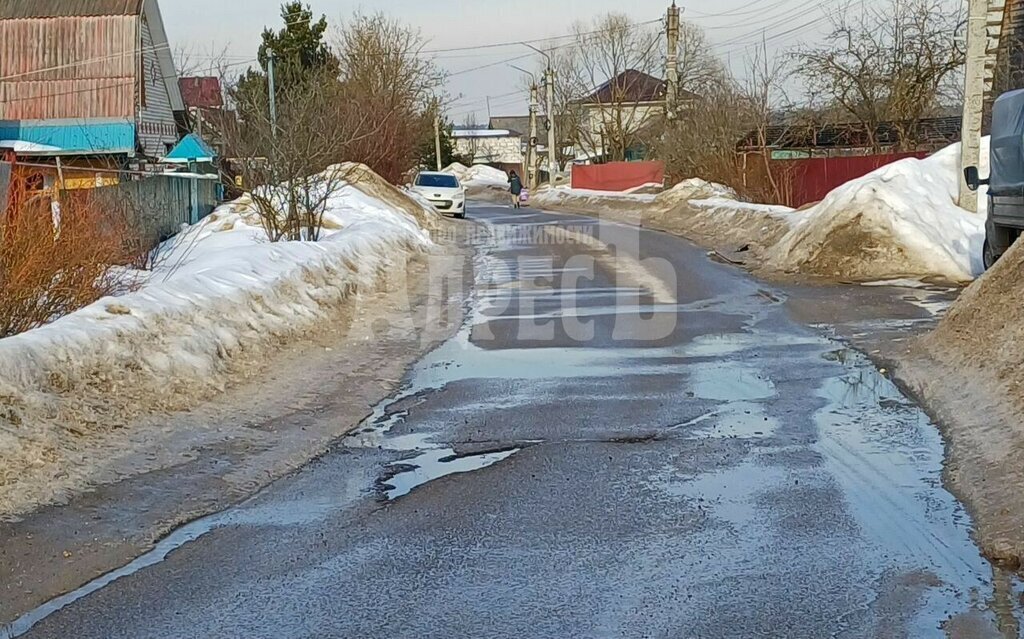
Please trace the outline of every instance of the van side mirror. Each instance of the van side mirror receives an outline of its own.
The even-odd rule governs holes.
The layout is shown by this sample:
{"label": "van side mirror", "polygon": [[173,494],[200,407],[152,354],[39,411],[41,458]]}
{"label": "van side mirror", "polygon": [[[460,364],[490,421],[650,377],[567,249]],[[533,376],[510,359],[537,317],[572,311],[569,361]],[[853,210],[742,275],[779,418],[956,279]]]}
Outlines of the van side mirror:
{"label": "van side mirror", "polygon": [[979,173],[978,168],[974,166],[969,166],[964,169],[964,178],[967,185],[972,191],[977,191],[980,186],[989,184],[989,179],[981,180]]}

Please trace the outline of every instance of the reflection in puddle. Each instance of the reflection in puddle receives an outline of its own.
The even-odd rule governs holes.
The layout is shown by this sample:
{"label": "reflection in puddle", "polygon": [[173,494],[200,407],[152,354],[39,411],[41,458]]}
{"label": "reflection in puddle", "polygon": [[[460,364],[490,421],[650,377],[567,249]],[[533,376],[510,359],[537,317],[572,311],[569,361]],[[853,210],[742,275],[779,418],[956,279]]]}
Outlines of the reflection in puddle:
{"label": "reflection in puddle", "polygon": [[729,360],[695,365],[689,368],[691,389],[697,398],[710,400],[727,401],[763,399],[775,396],[774,384],[757,366]]}
{"label": "reflection in puddle", "polygon": [[397,468],[409,467],[409,470],[401,470],[382,483],[387,487],[385,494],[390,501],[406,495],[417,487],[445,476],[462,473],[477,471],[507,459],[521,450],[517,448],[503,451],[483,453],[474,455],[458,456],[452,448],[439,448],[425,451],[413,459],[397,462],[390,467]]}

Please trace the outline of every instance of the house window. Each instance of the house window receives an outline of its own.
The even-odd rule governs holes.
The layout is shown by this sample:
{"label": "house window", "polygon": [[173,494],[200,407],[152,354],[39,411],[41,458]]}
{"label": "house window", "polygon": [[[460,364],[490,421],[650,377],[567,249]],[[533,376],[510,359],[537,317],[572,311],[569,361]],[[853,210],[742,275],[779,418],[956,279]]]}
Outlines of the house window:
{"label": "house window", "polygon": [[173,149],[174,148],[174,144],[172,143],[166,142],[164,143],[165,149],[165,155],[169,155]]}

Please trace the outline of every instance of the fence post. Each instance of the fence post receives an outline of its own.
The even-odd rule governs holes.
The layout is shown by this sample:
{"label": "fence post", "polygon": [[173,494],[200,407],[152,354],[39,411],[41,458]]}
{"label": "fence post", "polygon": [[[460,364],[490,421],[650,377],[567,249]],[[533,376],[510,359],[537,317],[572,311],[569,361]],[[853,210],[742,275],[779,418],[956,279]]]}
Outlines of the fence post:
{"label": "fence post", "polygon": [[198,179],[195,177],[197,173],[197,163],[194,159],[189,161],[189,169],[190,175],[189,179],[190,191],[190,224],[197,224],[199,221],[199,196],[198,192],[199,186]]}

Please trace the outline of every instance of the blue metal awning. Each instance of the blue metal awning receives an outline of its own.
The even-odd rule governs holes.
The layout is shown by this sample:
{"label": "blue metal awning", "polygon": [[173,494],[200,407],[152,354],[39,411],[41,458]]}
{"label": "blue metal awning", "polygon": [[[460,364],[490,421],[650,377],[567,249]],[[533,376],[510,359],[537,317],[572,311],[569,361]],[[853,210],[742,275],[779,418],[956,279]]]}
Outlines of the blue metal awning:
{"label": "blue metal awning", "polygon": [[196,133],[191,133],[183,138],[161,161],[171,163],[187,163],[193,161],[203,163],[209,163],[214,161],[217,156],[216,152],[201,138]]}
{"label": "blue metal awning", "polygon": [[136,148],[136,129],[133,121],[125,119],[104,120],[85,119],[81,120],[12,120],[0,121],[0,148],[14,149],[17,155],[51,156],[64,155],[98,155],[121,154],[134,155]]}

